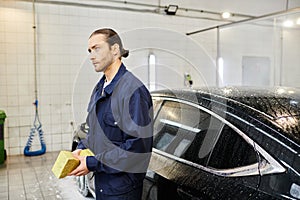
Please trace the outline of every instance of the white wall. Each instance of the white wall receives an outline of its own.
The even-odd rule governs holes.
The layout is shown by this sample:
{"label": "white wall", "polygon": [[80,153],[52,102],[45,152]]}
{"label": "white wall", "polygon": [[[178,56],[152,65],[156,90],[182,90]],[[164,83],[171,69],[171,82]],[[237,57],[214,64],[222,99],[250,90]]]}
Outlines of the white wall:
{"label": "white wall", "polygon": [[282,61],[283,65],[282,76],[281,81],[282,79],[282,85],[289,86],[296,86],[300,88],[300,78],[299,80],[300,74],[299,66],[300,60],[300,30],[297,30],[290,29],[283,31],[282,37],[283,39]]}
{"label": "white wall", "polygon": [[[169,87],[183,86],[183,75],[186,71],[191,73],[196,85],[215,84],[214,61],[216,54],[216,34],[209,32],[201,36],[197,35],[188,37],[189,47],[178,38],[185,37],[184,33],[216,25],[222,22],[163,15],[152,13],[144,13],[84,7],[37,3],[36,7],[37,17],[37,65],[39,112],[44,132],[48,152],[64,149],[70,149],[73,128],[71,124],[74,120],[72,109],[73,93],[73,87],[76,76],[81,67],[85,67],[87,56],[87,40],[92,31],[101,27],[112,27],[124,36],[124,43],[125,47],[133,48],[132,57],[124,61],[132,69],[139,74],[142,79],[146,79],[145,70],[138,66],[146,66],[146,56],[151,50],[157,57],[158,66],[167,66],[179,76],[176,78],[162,68],[157,73],[157,81]],[[5,146],[9,155],[22,154],[34,119],[34,108],[32,104],[35,100],[34,85],[33,19],[31,2],[9,0],[0,2],[0,109],[5,110],[8,117],[5,122]],[[286,1],[258,0],[245,2],[235,1],[226,1],[222,4],[217,1],[192,1],[172,1],[162,0],[160,5],[177,4],[182,7],[212,10],[217,12],[225,10],[253,15],[260,15],[285,9]],[[155,42],[163,46],[147,46],[140,50],[136,49],[147,34],[137,34],[133,40],[132,30],[153,27],[169,31],[174,33],[160,38],[155,38]],[[90,81],[87,85],[81,88],[86,91],[83,95],[89,94],[95,79],[88,77],[78,77]],[[190,57],[186,61],[175,54],[179,52],[183,54],[183,58]],[[296,0],[292,0],[289,5],[299,6]],[[197,73],[204,77],[201,81],[197,81]],[[147,2],[157,4],[155,0]],[[198,67],[198,59],[202,60]],[[195,42],[189,40],[194,38]]]}

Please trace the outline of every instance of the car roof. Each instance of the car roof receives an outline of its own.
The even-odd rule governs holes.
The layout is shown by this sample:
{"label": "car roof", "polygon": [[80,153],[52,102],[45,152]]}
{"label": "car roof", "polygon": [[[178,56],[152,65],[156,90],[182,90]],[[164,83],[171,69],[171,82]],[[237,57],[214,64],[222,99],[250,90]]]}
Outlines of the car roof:
{"label": "car roof", "polygon": [[299,145],[300,145],[300,90],[296,88],[284,87],[266,87],[262,88],[256,87],[243,87],[225,87],[221,88],[213,87],[207,87],[188,89],[181,89],[163,90],[151,92],[153,96],[158,96],[173,97],[179,99],[186,100],[197,104],[201,103],[205,99],[211,101],[222,102],[222,103],[226,102],[227,105],[232,104],[238,105],[235,107],[242,107],[244,112],[256,118],[260,115],[260,120],[272,122],[273,128],[277,130],[279,129],[284,135],[291,139]]}

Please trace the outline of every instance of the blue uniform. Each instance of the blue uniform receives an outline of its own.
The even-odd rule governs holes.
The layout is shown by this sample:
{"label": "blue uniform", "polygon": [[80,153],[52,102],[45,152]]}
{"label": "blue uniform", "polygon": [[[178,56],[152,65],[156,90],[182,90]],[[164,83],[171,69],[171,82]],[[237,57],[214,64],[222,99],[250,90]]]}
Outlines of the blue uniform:
{"label": "blue uniform", "polygon": [[95,187],[97,199],[103,199],[99,196],[112,195],[119,196],[138,189],[140,192],[150,158],[152,149],[153,118],[152,100],[147,88],[130,72],[126,70],[125,66],[122,64],[110,84],[103,89],[105,76],[102,77],[96,86],[92,94],[88,108],[89,114],[87,118],[87,123],[89,127],[89,131],[86,139],[79,144],[78,148],[89,148],[94,152],[95,156],[88,156],[86,161],[88,169],[95,172]]}

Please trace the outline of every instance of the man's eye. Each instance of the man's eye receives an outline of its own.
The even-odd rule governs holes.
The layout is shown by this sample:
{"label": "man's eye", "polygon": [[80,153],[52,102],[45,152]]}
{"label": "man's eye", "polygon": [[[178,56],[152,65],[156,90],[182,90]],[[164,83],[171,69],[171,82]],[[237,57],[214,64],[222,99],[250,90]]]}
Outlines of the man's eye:
{"label": "man's eye", "polygon": [[101,47],[95,46],[97,47],[94,47],[90,49],[88,49],[88,51],[89,53],[98,52],[101,50]]}
{"label": "man's eye", "polygon": [[101,47],[95,47],[94,51],[97,52],[99,52],[100,48]]}

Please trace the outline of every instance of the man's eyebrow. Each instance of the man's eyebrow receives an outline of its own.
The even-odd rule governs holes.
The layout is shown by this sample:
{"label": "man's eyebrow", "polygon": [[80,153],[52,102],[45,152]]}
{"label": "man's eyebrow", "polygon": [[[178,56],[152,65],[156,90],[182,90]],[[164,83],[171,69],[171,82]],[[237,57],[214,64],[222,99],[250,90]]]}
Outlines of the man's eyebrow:
{"label": "man's eyebrow", "polygon": [[91,53],[91,50],[95,48],[97,45],[96,43],[95,45],[94,45],[90,48],[88,48],[88,52]]}

